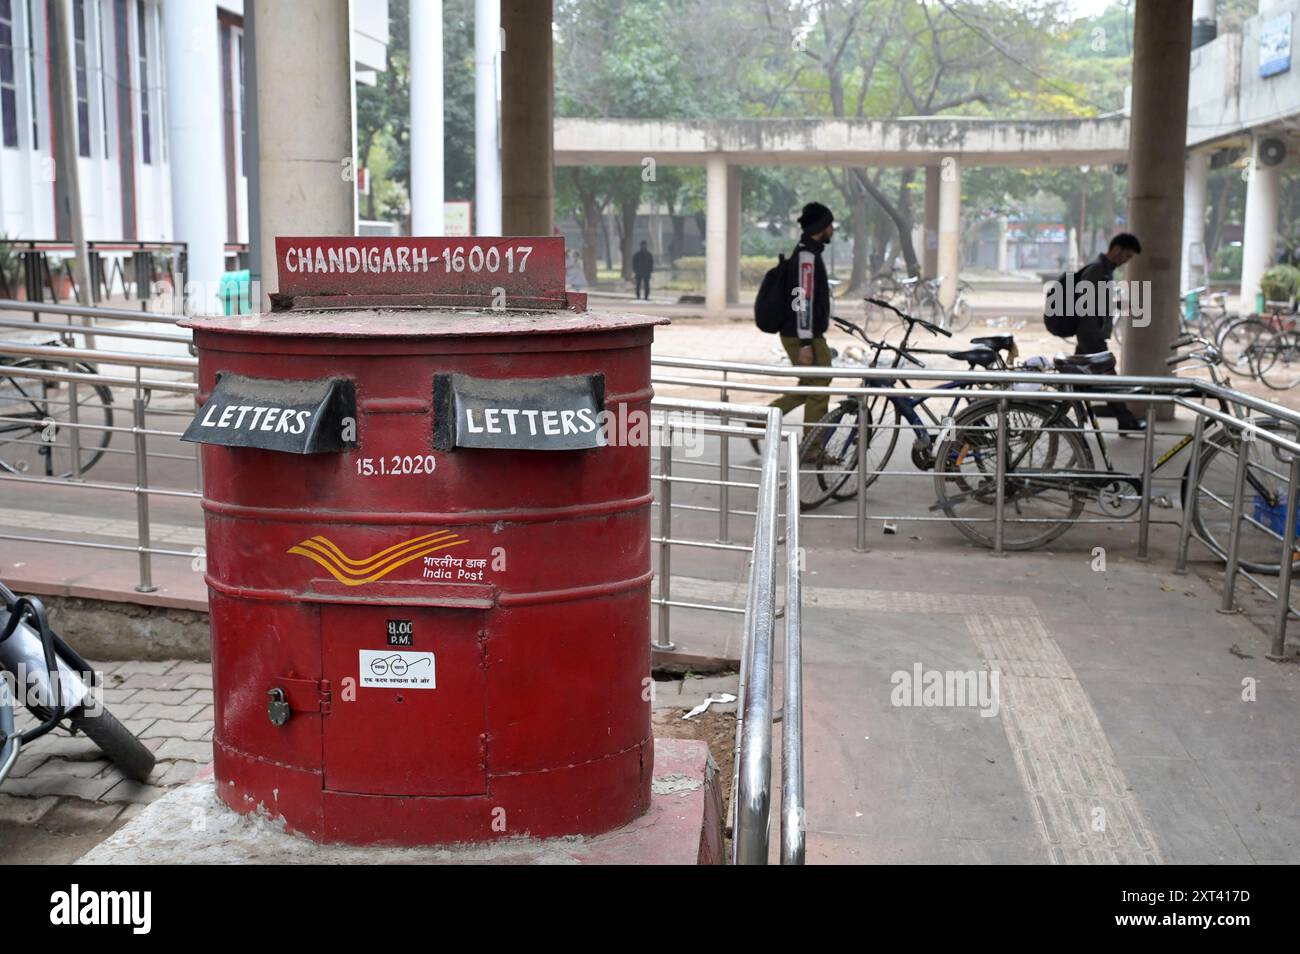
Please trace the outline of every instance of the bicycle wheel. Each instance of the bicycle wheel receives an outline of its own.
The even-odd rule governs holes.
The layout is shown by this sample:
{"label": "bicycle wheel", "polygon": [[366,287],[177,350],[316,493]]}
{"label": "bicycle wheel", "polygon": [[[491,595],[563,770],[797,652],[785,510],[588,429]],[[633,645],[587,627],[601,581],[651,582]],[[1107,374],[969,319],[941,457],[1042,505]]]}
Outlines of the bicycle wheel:
{"label": "bicycle wheel", "polygon": [[[887,466],[898,440],[900,420],[895,406],[889,399],[877,396],[868,400],[868,432],[865,456],[866,467],[864,487],[873,484]],[[854,440],[848,465],[854,472],[831,494],[836,501],[854,500],[857,494],[856,465],[856,440]]]}
{"label": "bicycle wheel", "polygon": [[[1024,550],[1042,546],[1067,531],[1082,511],[1088,494],[1051,474],[1093,470],[1092,456],[1079,432],[1057,429],[1072,426],[1070,419],[1058,420],[1045,430],[1057,407],[1012,401],[1007,408],[1006,440],[1009,465],[1004,481],[1004,550]],[[936,448],[935,483],[939,506],[963,535],[984,546],[993,547],[997,484],[996,479],[997,401],[981,401],[958,413],[947,438]]]}
{"label": "bicycle wheel", "polygon": [[1268,330],[1268,326],[1256,317],[1248,316],[1228,323],[1222,329],[1217,343],[1221,352],[1224,365],[1236,374],[1249,376],[1253,378],[1256,374],[1259,340]]}
{"label": "bicycle wheel", "polygon": [[859,412],[857,401],[845,401],[833,409],[818,422],[819,426],[808,429],[800,444],[800,468],[799,481],[801,510],[810,510],[830,499],[838,488],[851,478],[855,460]]}
{"label": "bicycle wheel", "polygon": [[911,312],[914,316],[941,327],[947,327],[948,317],[937,298],[932,294],[925,294],[916,304],[915,310]]}
{"label": "bicycle wheel", "polygon": [[1281,331],[1265,338],[1261,336],[1257,359],[1257,372],[1261,381],[1268,387],[1275,390],[1287,390],[1300,384],[1300,333],[1293,331]]}
{"label": "bicycle wheel", "polygon": [[[1289,463],[1284,452],[1262,439],[1241,441],[1221,430],[1208,439],[1202,453],[1195,497],[1189,496],[1188,478],[1191,465],[1183,478],[1184,513],[1192,519],[1192,528],[1197,537],[1221,559],[1226,560],[1232,525],[1231,514],[1238,448],[1245,447],[1248,455],[1243,519],[1239,533],[1238,554],[1239,567],[1249,572],[1276,575],[1280,569],[1281,535],[1285,529],[1286,492]],[[1275,419],[1251,419],[1256,426],[1292,440],[1296,439],[1295,429]],[[1300,566],[1300,554],[1292,554],[1293,566]]]}
{"label": "bicycle wheel", "polygon": [[950,324],[949,329],[954,332],[962,332],[970,325],[973,316],[971,307],[968,300],[963,296],[959,294],[949,315]]}
{"label": "bicycle wheel", "polygon": [[[78,476],[83,475],[100,460],[112,438],[113,400],[111,390],[103,385],[76,384],[76,416],[79,428],[71,428],[73,387],[71,383],[11,373],[0,375],[0,468],[12,473],[39,472],[48,477],[69,478],[74,472],[72,433],[77,430],[80,447]],[[42,358],[9,361],[11,367],[48,371],[95,374],[95,368],[82,363],[67,363]]]}

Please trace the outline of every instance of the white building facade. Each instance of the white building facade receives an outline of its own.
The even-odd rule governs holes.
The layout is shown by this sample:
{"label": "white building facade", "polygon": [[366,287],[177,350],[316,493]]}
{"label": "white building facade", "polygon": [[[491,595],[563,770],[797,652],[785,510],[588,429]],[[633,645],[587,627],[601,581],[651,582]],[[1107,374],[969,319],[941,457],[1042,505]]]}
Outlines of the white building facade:
{"label": "white building facade", "polygon": [[[29,240],[64,240],[72,234],[57,191],[54,156],[59,126],[55,96],[54,3],[66,3],[70,15],[75,104],[82,211],[86,238],[95,241],[193,241],[177,223],[193,219],[176,213],[186,202],[202,202],[222,220],[223,258],[249,241],[247,101],[255,91],[244,86],[245,64],[244,0],[0,0],[0,237]],[[353,65],[358,81],[374,83],[376,72],[386,69],[388,0],[353,0]],[[182,179],[188,196],[175,194],[171,132],[195,114],[219,119],[218,149],[203,152],[200,170],[191,156]],[[168,57],[178,58],[171,66],[196,73],[178,92],[168,81]],[[208,68],[208,51],[216,51],[216,68]],[[178,35],[188,38],[176,49]]]}

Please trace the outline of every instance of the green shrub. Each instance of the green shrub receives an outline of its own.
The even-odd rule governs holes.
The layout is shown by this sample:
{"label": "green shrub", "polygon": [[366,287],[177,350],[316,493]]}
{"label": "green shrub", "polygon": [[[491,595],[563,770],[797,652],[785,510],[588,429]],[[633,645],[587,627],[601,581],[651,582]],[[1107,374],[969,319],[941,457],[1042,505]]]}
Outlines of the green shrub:
{"label": "green shrub", "polygon": [[1300,268],[1290,265],[1277,265],[1268,269],[1260,279],[1260,287],[1267,301],[1293,301],[1300,293]]}
{"label": "green shrub", "polygon": [[[766,272],[776,264],[776,255],[769,256],[764,255],[742,256],[740,260],[740,281],[742,286],[758,286]],[[705,258],[701,256],[682,256],[677,259],[675,265],[675,280],[687,282],[692,281],[702,287],[705,280]]]}
{"label": "green shrub", "polygon": [[1241,273],[1243,249],[1240,245],[1228,245],[1220,248],[1216,254],[1214,260],[1215,267],[1212,271],[1215,277],[1232,278],[1239,278]]}

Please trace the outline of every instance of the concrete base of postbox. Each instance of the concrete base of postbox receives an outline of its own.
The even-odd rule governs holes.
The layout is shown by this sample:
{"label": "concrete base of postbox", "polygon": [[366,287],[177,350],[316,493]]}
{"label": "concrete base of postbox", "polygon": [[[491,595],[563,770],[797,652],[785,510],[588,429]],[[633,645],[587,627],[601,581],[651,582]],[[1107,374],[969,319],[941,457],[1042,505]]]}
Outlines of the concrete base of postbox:
{"label": "concrete base of postbox", "polygon": [[193,781],[160,798],[77,862],[83,864],[375,864],[410,863],[487,864],[715,864],[723,862],[721,779],[703,741],[658,738],[654,744],[654,774],[648,811],[630,823],[593,837],[537,838],[518,828],[493,843],[421,847],[355,846],[317,843],[291,831],[275,816],[273,804],[249,803],[247,813],[235,812],[219,799],[211,769],[206,769]]}

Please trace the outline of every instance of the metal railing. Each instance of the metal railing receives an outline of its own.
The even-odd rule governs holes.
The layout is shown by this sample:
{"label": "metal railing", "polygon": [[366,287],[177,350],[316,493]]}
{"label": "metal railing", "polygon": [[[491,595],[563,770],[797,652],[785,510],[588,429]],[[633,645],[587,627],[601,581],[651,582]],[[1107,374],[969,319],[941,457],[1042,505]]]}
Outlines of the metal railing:
{"label": "metal railing", "polygon": [[[1148,557],[1151,525],[1161,522],[1180,526],[1176,572],[1184,572],[1192,531],[1190,519],[1158,520],[1151,514],[1153,482],[1160,480],[1181,481],[1182,477],[1153,477],[1153,454],[1158,406],[1165,405],[1191,412],[1196,425],[1191,442],[1190,487],[1197,488],[1197,468],[1210,441],[1206,425],[1214,425],[1224,437],[1219,451],[1237,461],[1239,478],[1230,499],[1209,501],[1230,511],[1222,611],[1237,609],[1235,582],[1242,575],[1277,604],[1269,657],[1282,658],[1286,653],[1287,621],[1300,615],[1291,602],[1292,569],[1297,519],[1296,461],[1300,458],[1300,413],[1260,398],[1195,378],[1047,373],[1023,371],[977,371],[907,368],[845,367],[817,368],[817,376],[854,382],[822,387],[766,382],[810,375],[807,368],[675,357],[654,357],[653,384],[716,391],[720,395],[827,395],[859,399],[882,396],[996,401],[997,467],[1004,467],[1008,402],[1124,402],[1144,406],[1148,428],[1144,437],[1141,473],[1115,475],[1139,477],[1142,497],[1132,519],[1104,516],[1072,522],[1104,524],[1137,523],[1139,559]],[[1248,456],[1233,449],[1255,441],[1270,445],[1288,473],[1268,472],[1286,482],[1284,525],[1280,533],[1247,511],[1244,482]],[[854,522],[857,550],[866,550],[868,524],[907,521],[959,522],[948,515],[868,512],[866,436],[859,432],[853,474],[857,483],[854,513],[804,513],[805,520]],[[1256,573],[1242,569],[1238,545],[1243,527],[1253,527],[1277,541],[1280,569],[1275,591]],[[994,550],[1000,552],[1007,524],[1029,522],[1008,514],[1004,481],[999,469],[990,518],[961,518],[961,522],[993,524]],[[882,470],[876,476],[936,479],[924,471]],[[971,385],[968,391],[925,386],[925,382],[955,382]],[[1226,414],[1201,402],[1221,401],[1237,412]],[[1275,430],[1259,426],[1259,417],[1282,424]],[[913,424],[886,425],[907,433]],[[1063,386],[1086,388],[1086,392],[1055,390]],[[705,373],[689,376],[671,372],[680,369]],[[913,385],[904,392],[894,385],[903,380]],[[866,415],[858,415],[859,428],[867,428]],[[1015,385],[1034,385],[1038,390],[1017,389]]]}
{"label": "metal railing", "polygon": [[[658,516],[658,587],[659,636],[652,647],[663,653],[677,648],[663,636],[672,631],[672,609],[743,615],[737,707],[736,744],[729,811],[732,833],[732,861],[742,864],[765,864],[769,860],[773,779],[773,736],[775,723],[782,723],[780,855],[783,864],[802,864],[804,856],[800,574],[803,562],[799,550],[797,482],[787,479],[784,524],[786,584],[784,604],[777,606],[782,473],[798,456],[794,431],[782,432],[779,415],[769,409],[657,397],[652,405],[660,414],[656,481]],[[672,547],[696,548],[744,554],[749,559],[744,608],[672,598]],[[684,429],[718,439],[718,478],[686,476],[674,469],[673,432]],[[674,510],[700,516],[713,508],[685,502],[673,495],[674,485],[717,492],[719,541],[684,536],[675,529]],[[731,473],[727,449],[731,440],[748,438],[763,432],[764,449],[756,483],[737,478]],[[783,705],[779,715],[773,709],[776,620],[784,619]],[[721,539],[730,532],[730,516],[753,517],[753,543],[739,544]],[[754,494],[754,510],[733,509],[734,494]],[[759,433],[745,425],[750,421],[766,426]],[[687,421],[673,421],[673,413],[692,415]],[[697,466],[712,467],[713,461],[696,461]]]}
{"label": "metal railing", "polygon": [[[152,294],[151,287],[156,274],[164,274],[174,285],[177,276],[186,272],[187,246],[185,242],[117,240],[93,240],[86,243],[89,260],[87,264],[92,300],[96,303],[112,298],[116,286],[124,298],[130,298],[130,285],[135,285],[135,296],[145,308]],[[75,301],[77,296],[75,274],[69,263],[77,250],[74,243],[56,240],[0,239],[0,247],[8,250],[10,259],[20,260],[20,264],[8,271],[0,267],[0,292],[12,299],[20,288],[29,302],[43,302],[47,292],[54,303],[60,302],[60,285],[67,285],[68,297]],[[130,277],[125,263],[130,258]],[[22,281],[18,281],[17,271],[22,271]],[[156,268],[160,261],[163,267],[160,273]]]}

